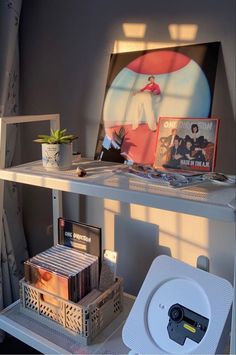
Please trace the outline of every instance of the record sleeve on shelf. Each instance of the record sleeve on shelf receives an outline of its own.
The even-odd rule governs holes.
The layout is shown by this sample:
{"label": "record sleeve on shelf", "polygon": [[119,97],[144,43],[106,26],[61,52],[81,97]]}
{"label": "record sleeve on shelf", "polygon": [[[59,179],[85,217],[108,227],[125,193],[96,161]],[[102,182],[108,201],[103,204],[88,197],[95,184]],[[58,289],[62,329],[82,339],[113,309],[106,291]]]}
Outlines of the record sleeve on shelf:
{"label": "record sleeve on shelf", "polygon": [[204,173],[214,171],[216,158],[216,153],[219,124],[219,119],[215,118],[196,118],[164,117],[160,117],[158,122],[157,135],[156,150],[154,166],[157,169],[174,169],[180,171],[202,172]]}
{"label": "record sleeve on shelf", "polygon": [[103,106],[98,133],[95,155],[95,160],[109,161],[128,164],[153,165],[155,160],[157,123],[160,117],[200,117],[207,118],[211,116],[218,57],[220,42],[208,43],[181,45],[175,47],[150,49],[120,53],[115,53],[111,55]]}
{"label": "record sleeve on shelf", "polygon": [[99,266],[101,267],[102,243],[102,232],[101,228],[96,226],[90,225],[83,223],[74,221],[60,217],[58,220],[58,236],[59,244],[76,249],[82,252],[85,252],[89,254],[97,256],[99,259]]}

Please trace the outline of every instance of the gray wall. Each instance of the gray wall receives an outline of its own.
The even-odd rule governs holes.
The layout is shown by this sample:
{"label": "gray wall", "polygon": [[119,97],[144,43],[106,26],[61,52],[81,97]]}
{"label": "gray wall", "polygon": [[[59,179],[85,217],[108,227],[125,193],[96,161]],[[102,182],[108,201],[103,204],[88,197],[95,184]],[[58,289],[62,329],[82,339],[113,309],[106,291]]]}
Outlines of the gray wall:
{"label": "gray wall", "polygon": [[[146,43],[155,42],[161,45],[183,44],[171,41],[167,26],[172,23],[183,24],[196,24],[198,28],[197,36],[193,42],[198,43],[221,41],[222,47],[219,59],[212,115],[221,118],[217,164],[217,170],[235,174],[235,0],[165,0],[118,0],[24,0],[21,21],[21,113],[26,114],[61,113],[61,126],[80,136],[76,147],[85,156],[93,156],[95,148],[109,62],[109,58],[114,46],[115,41],[128,41],[122,30],[122,23],[144,23],[148,26],[144,40]],[[81,198],[82,210],[78,211],[78,198],[74,195],[68,194],[64,196],[66,205],[65,216],[104,226],[104,245],[111,248],[116,247],[122,255],[118,270],[127,278],[127,288],[132,292],[136,292],[144,276],[143,270],[147,270],[155,254],[167,253],[194,264],[196,256],[201,252],[212,257],[212,271],[232,280],[231,266],[233,245],[229,235],[222,246],[221,233],[232,234],[232,226],[222,225],[218,228],[218,222],[210,221],[205,228],[205,220],[187,216],[167,214],[161,211],[150,209],[140,210],[140,206],[136,206],[136,212],[132,211],[132,206],[121,204],[118,209],[112,202],[88,198]],[[50,245],[53,240],[45,233],[47,225],[51,224],[50,191],[24,186],[24,206],[25,226],[28,237],[30,250],[32,254]],[[40,158],[40,147],[32,143],[38,132],[45,128],[44,124],[26,124],[22,130],[22,150],[24,161]],[[136,280],[130,290],[128,285],[132,278],[132,273],[128,272],[127,265],[135,270],[135,261],[142,257],[143,242],[139,230],[145,230],[149,235],[145,242],[145,264],[138,269]],[[198,232],[206,237],[199,247],[184,248],[185,238],[198,241]],[[184,223],[199,226],[185,237],[184,227],[174,228],[176,218]],[[167,233],[162,226],[164,217],[172,221],[172,230]],[[128,241],[119,239],[119,234],[127,234]],[[170,234],[178,238],[178,246],[171,240]],[[108,228],[107,215],[112,222]],[[131,254],[136,256],[130,261]],[[220,228],[220,234],[216,235]],[[152,215],[151,219],[146,217]]]}

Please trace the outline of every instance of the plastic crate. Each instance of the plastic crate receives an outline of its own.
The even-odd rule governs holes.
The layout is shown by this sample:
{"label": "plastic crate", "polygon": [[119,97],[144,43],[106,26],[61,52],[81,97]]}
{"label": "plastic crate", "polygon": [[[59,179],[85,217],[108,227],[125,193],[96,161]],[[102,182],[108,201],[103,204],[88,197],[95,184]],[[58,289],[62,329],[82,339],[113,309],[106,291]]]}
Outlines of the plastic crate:
{"label": "plastic crate", "polygon": [[[45,291],[39,289],[29,284],[23,278],[20,282],[20,291],[21,309],[24,313],[25,309],[28,314],[40,321],[45,321],[45,319],[49,319],[55,322],[74,335],[76,335],[77,340],[82,342],[84,344],[90,344],[93,339],[111,322],[120,314],[123,309],[123,282],[122,278],[117,278],[115,283],[109,289],[104,292],[93,302],[85,306],[74,303],[55,296]],[[54,297],[57,302],[58,306],[53,305],[44,301],[43,298],[44,295]]]}

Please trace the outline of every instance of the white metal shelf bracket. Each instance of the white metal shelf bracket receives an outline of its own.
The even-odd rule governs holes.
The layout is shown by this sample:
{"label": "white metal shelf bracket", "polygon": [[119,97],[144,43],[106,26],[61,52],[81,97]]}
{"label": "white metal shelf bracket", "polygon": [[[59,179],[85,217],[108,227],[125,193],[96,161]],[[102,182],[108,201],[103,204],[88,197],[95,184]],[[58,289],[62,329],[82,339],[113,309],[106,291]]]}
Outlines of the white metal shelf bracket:
{"label": "white metal shelf bracket", "polygon": [[[5,169],[6,144],[6,128],[8,124],[15,124],[33,122],[46,121],[50,121],[50,128],[55,129],[60,129],[60,114],[49,114],[47,115],[32,115],[16,116],[0,117],[0,169]],[[59,216],[62,216],[62,192],[57,190],[52,190],[52,197],[53,219],[53,234],[54,244],[56,244],[58,240],[58,234],[57,221]],[[2,239],[3,228],[2,223],[3,212],[4,190],[4,180],[0,179],[0,243]]]}

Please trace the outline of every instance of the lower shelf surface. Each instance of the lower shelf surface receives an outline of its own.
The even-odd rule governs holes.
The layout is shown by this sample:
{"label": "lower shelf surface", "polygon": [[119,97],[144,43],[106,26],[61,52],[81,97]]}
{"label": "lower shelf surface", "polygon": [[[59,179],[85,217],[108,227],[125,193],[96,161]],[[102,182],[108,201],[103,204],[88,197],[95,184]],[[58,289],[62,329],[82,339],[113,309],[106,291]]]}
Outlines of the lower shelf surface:
{"label": "lower shelf surface", "polygon": [[49,318],[46,323],[42,323],[25,314],[20,311],[20,302],[18,301],[14,303],[1,312],[0,319],[0,328],[32,347],[41,352],[47,354],[107,354],[126,354],[130,351],[123,343],[121,334],[124,323],[134,302],[134,298],[127,295],[124,296],[124,309],[122,313],[96,337],[91,345],[84,345],[79,342],[72,339],[63,328],[52,321]]}

